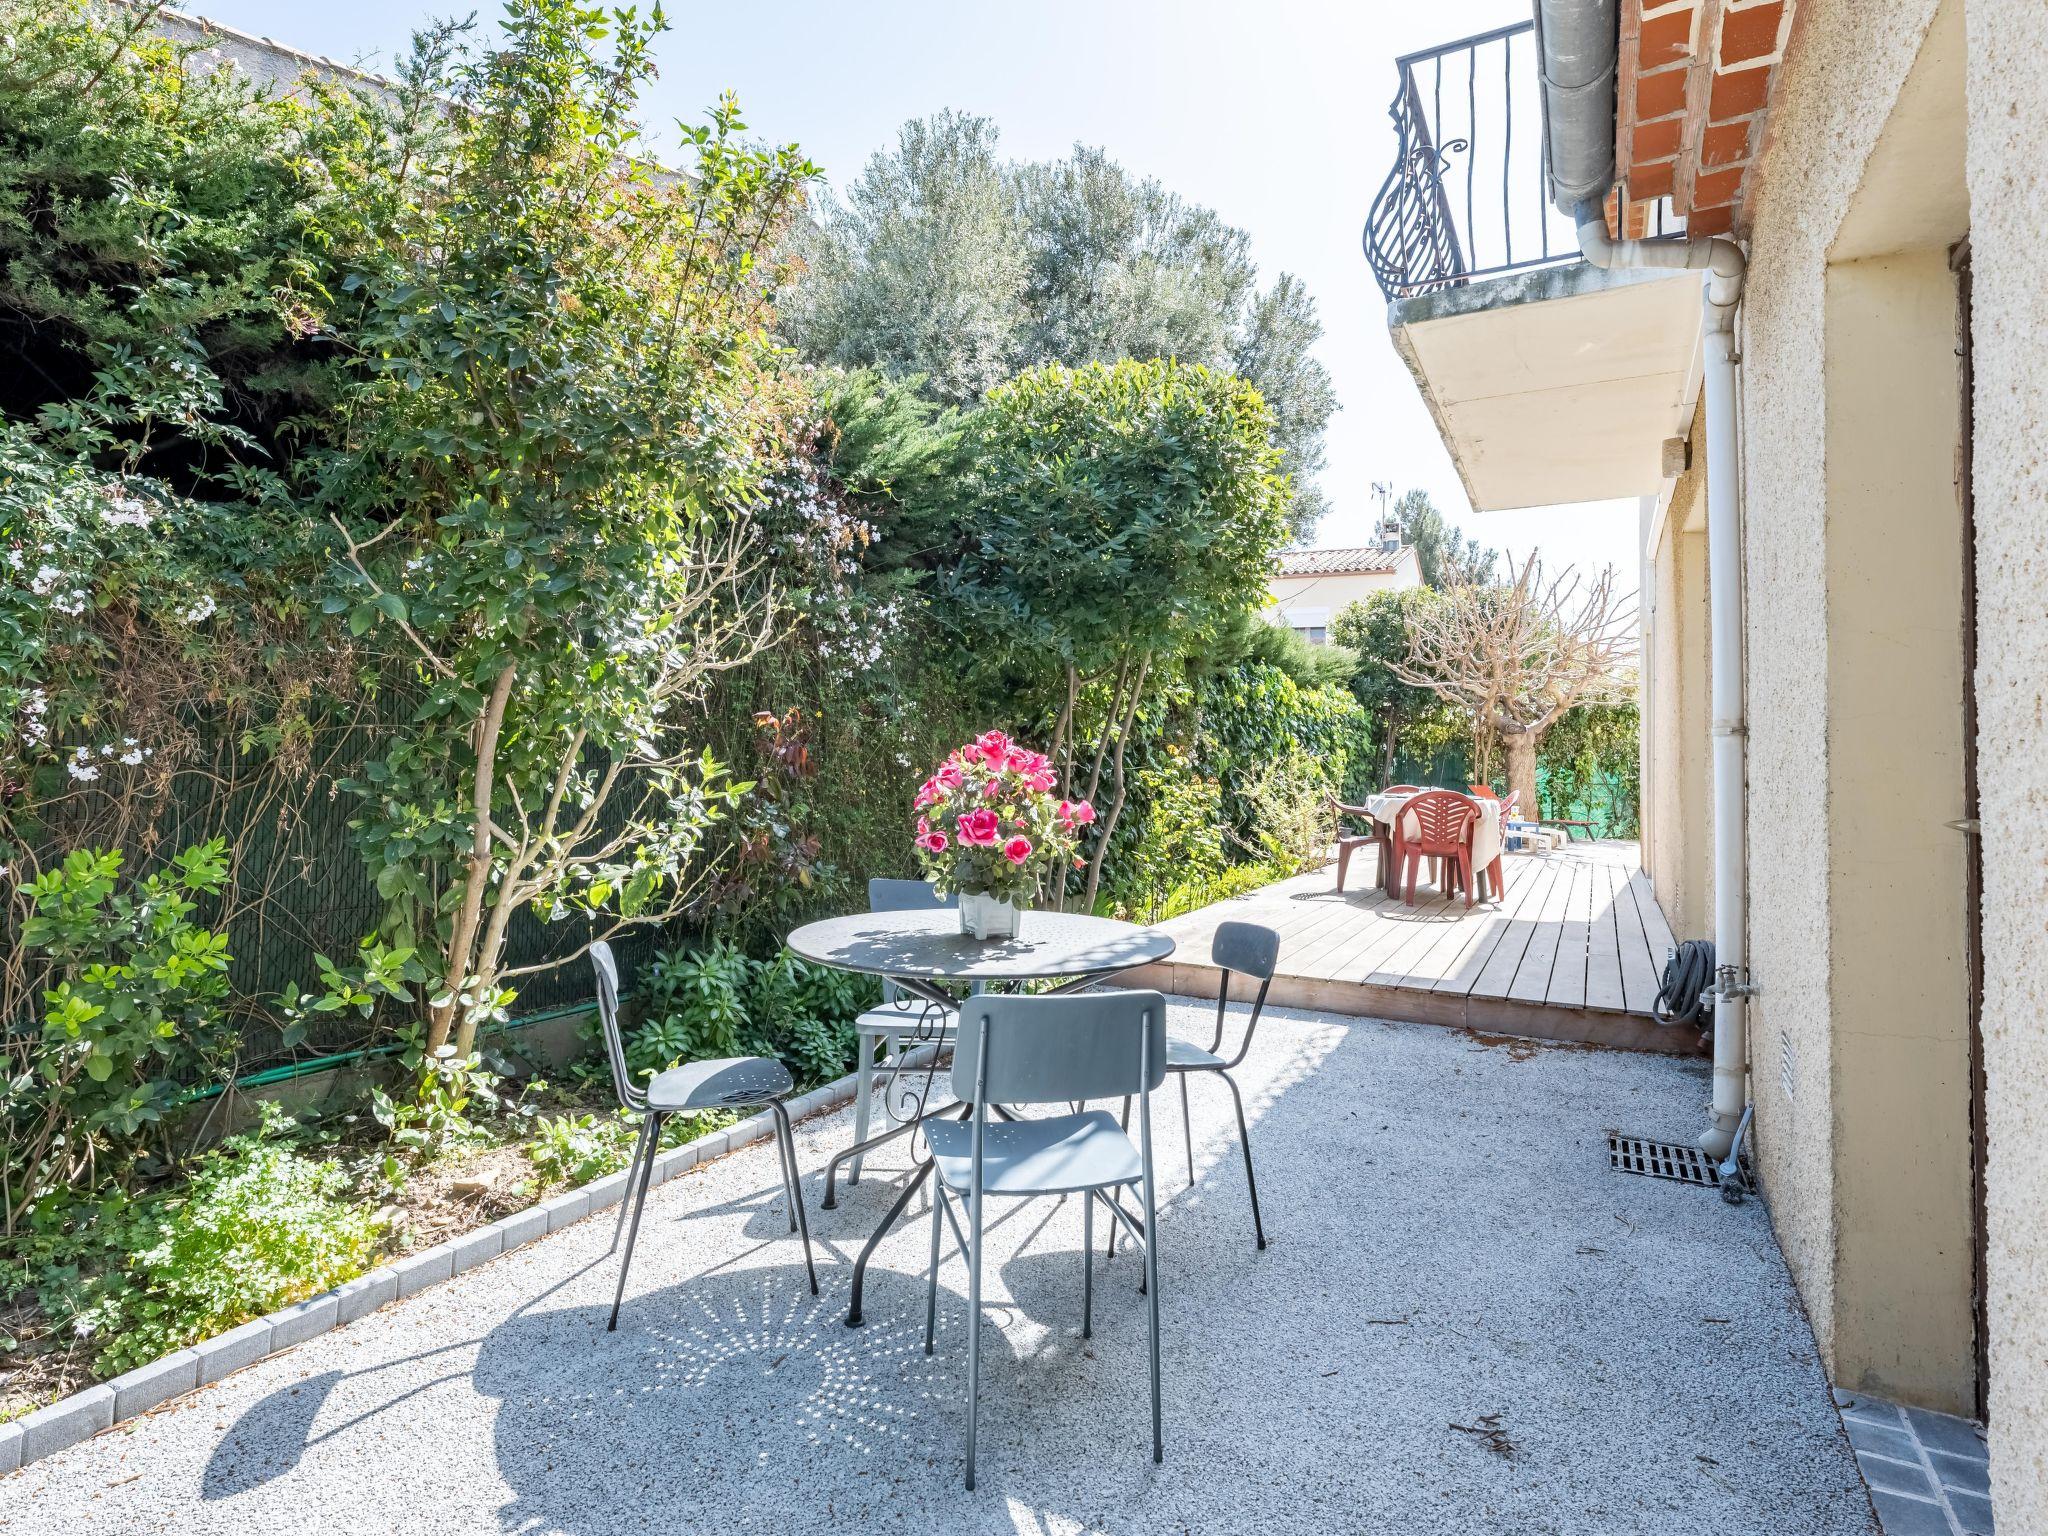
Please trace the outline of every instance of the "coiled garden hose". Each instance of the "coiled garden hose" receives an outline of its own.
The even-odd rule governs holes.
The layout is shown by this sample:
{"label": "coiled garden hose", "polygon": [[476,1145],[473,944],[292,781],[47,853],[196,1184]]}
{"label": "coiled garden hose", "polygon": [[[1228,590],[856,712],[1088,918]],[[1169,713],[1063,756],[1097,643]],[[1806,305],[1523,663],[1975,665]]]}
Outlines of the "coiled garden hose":
{"label": "coiled garden hose", "polygon": [[1702,995],[1712,983],[1715,975],[1715,951],[1711,941],[1694,940],[1681,943],[1669,954],[1652,1012],[1659,1023],[1668,1026],[1690,1025],[1703,1022],[1711,1023],[1712,1004],[1703,1001]]}

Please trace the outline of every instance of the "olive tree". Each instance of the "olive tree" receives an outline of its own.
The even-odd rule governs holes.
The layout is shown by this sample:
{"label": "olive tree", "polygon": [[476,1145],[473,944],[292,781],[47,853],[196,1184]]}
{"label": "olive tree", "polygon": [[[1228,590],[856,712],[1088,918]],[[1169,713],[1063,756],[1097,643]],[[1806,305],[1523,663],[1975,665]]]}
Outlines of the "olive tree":
{"label": "olive tree", "polygon": [[[782,384],[766,333],[777,272],[769,259],[816,170],[793,149],[753,148],[730,98],[682,136],[694,163],[671,175],[643,158],[631,109],[652,68],[647,49],[663,22],[554,0],[513,0],[499,47],[472,53],[459,30],[434,34],[415,55],[397,115],[335,167],[369,166],[333,238],[346,254],[333,313],[354,365],[317,488],[339,537],[338,581],[325,609],[355,635],[381,637],[406,674],[409,714],[360,772],[357,833],[396,922],[437,962],[428,1045],[467,1053],[479,1022],[502,1011],[521,975],[568,962],[596,939],[679,911],[705,830],[742,789],[693,744],[693,705],[710,677],[766,644],[775,612],[748,509],[784,446]],[[527,966],[506,963],[507,925],[526,906],[549,918],[582,917],[584,943]]]}
{"label": "olive tree", "polygon": [[1232,376],[1168,360],[1035,368],[998,387],[965,424],[956,541],[939,573],[940,606],[954,616],[962,641],[1051,689],[1058,699],[1051,754],[1068,798],[1107,798],[1085,876],[1090,903],[1126,797],[1125,746],[1147,688],[1166,664],[1195,651],[1239,613],[1261,603],[1273,553],[1287,533],[1288,488],[1272,438],[1270,414],[1254,388]]}

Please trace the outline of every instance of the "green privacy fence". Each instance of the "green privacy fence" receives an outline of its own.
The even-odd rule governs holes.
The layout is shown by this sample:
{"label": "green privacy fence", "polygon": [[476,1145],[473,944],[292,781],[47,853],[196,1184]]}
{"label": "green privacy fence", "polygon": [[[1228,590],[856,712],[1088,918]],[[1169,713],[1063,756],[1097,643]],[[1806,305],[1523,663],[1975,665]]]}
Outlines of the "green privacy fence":
{"label": "green privacy fence", "polygon": [[[228,846],[233,876],[221,908],[199,916],[227,934],[245,1063],[263,1062],[277,1055],[279,1044],[266,1003],[293,982],[304,988],[317,979],[316,954],[342,961],[384,920],[385,908],[348,826],[360,802],[340,784],[355,773],[398,704],[394,700],[345,723],[320,727],[289,773],[246,756],[230,731],[202,729],[192,756],[155,791],[119,799],[104,789],[65,797],[33,837],[49,859],[78,846],[116,846],[123,852],[125,877],[138,879],[187,846],[220,836]],[[508,961],[516,967],[572,954],[592,936],[586,918],[548,924],[522,909],[508,929]],[[577,963],[520,978],[517,1011],[523,1015],[586,1004],[595,997],[591,968]],[[305,1046],[316,1053],[355,1049],[375,1032],[372,1024],[351,1013],[316,1017]],[[655,936],[641,931],[615,944],[630,975],[652,949]],[[18,1024],[33,1016],[40,1000],[23,989],[4,999],[4,1015]]]}
{"label": "green privacy fence", "polygon": [[[1538,762],[1538,793],[1543,815],[1556,819],[1589,822],[1592,837],[1633,839],[1639,836],[1639,774],[1632,760],[1624,765],[1602,765],[1584,776]],[[1470,782],[1470,758],[1464,745],[1455,743],[1427,759],[1398,754],[1391,782],[1461,788]],[[1505,780],[1496,780],[1495,789],[1504,790]],[[1574,828],[1576,834],[1586,833],[1586,828]]]}

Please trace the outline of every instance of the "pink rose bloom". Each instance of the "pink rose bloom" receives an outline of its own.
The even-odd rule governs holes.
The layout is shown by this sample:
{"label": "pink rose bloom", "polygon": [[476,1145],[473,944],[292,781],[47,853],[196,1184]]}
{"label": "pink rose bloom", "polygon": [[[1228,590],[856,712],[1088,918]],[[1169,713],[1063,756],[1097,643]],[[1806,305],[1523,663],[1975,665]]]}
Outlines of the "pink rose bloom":
{"label": "pink rose bloom", "polygon": [[928,808],[942,798],[940,792],[932,780],[927,780],[919,789],[914,800],[914,809],[921,810]]}
{"label": "pink rose bloom", "polygon": [[920,834],[916,840],[917,846],[927,852],[936,854],[944,851],[948,846],[948,839],[942,832],[927,831]]}
{"label": "pink rose bloom", "polygon": [[972,743],[955,752],[948,760],[949,764],[973,765],[981,762],[982,756],[980,749]]}
{"label": "pink rose bloom", "polygon": [[1077,825],[1087,825],[1096,821],[1096,813],[1092,804],[1084,802],[1074,807],[1074,819]]}
{"label": "pink rose bloom", "polygon": [[965,776],[959,765],[949,762],[939,769],[932,781],[939,789],[948,791],[961,788],[965,781]]}
{"label": "pink rose bloom", "polygon": [[978,738],[974,744],[983,756],[995,764],[1001,764],[1009,751],[1011,744],[1009,738],[1003,733],[997,730],[990,730]]}
{"label": "pink rose bloom", "polygon": [[1000,781],[996,779],[991,779],[984,784],[982,792],[984,798],[991,800],[999,798],[1003,792],[1003,787]]}
{"label": "pink rose bloom", "polygon": [[1038,770],[1025,773],[1022,780],[1026,787],[1035,793],[1049,793],[1054,786],[1055,778],[1051,771]]}
{"label": "pink rose bloom", "polygon": [[1021,836],[1014,836],[1003,845],[1003,855],[1011,864],[1020,865],[1028,859],[1032,851],[1032,845],[1028,838]]}
{"label": "pink rose bloom", "polygon": [[994,809],[982,808],[964,814],[958,819],[957,831],[962,844],[979,846],[992,846],[996,843],[1000,827],[1000,819]]}

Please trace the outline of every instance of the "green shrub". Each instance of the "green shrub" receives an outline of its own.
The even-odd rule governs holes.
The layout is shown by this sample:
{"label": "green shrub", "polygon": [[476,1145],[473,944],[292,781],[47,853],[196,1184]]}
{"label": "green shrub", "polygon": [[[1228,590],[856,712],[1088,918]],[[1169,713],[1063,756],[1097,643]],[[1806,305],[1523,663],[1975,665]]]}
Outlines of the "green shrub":
{"label": "green shrub", "polygon": [[1177,886],[1206,884],[1220,874],[1225,864],[1220,785],[1213,779],[1197,777],[1179,746],[1168,746],[1159,765],[1141,768],[1135,777],[1136,799],[1143,808],[1137,844],[1114,866],[1111,893],[1117,907],[1146,922],[1160,920],[1163,901]]}
{"label": "green shrub", "polygon": [[618,1112],[541,1118],[536,1124],[534,1139],[526,1145],[526,1153],[544,1182],[579,1186],[627,1167],[638,1130],[633,1120]]}
{"label": "green shrub", "polygon": [[752,967],[746,955],[729,941],[717,940],[695,952],[659,952],[649,973],[643,1023],[627,1043],[628,1066],[641,1077],[682,1061],[741,1055],[741,1037],[747,1022],[745,999]]}
{"label": "green shrub", "polygon": [[23,1065],[0,1090],[9,1149],[6,1191],[10,1217],[53,1188],[125,1181],[153,1137],[162,1145],[162,1122],[191,1082],[220,1075],[232,1057],[234,1037],[224,1014],[228,993],[226,936],[194,922],[199,897],[216,895],[226,875],[225,841],[218,838],[176,854],[164,868],[123,889],[120,851],[77,849],[23,888],[33,912],[20,927],[23,954],[43,971],[44,1013],[40,1035],[9,1042]]}
{"label": "green shrub", "polygon": [[354,1197],[353,1182],[340,1166],[306,1157],[281,1139],[292,1123],[273,1116],[259,1133],[231,1138],[198,1162],[189,1181],[174,1193],[137,1205],[117,1196],[92,1209],[74,1208],[56,1222],[39,1221],[29,1246],[38,1268],[38,1299],[51,1321],[97,1348],[94,1371],[104,1378],[346,1282],[371,1266],[382,1233],[376,1213]]}

